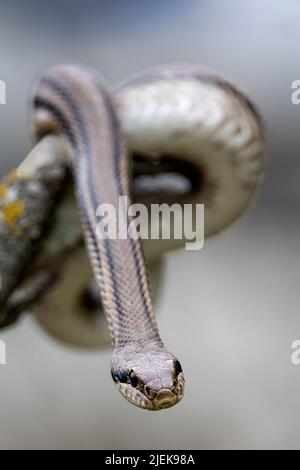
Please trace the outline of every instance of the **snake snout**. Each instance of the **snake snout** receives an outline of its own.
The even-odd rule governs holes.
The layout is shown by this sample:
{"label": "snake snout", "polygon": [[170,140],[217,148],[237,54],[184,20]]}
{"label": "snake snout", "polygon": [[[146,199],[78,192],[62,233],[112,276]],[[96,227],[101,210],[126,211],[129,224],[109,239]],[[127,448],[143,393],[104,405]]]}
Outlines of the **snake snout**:
{"label": "snake snout", "polygon": [[154,399],[153,400],[153,406],[157,409],[169,408],[170,407],[176,404],[178,400],[178,397],[171,390],[167,389],[161,389],[156,395]]}

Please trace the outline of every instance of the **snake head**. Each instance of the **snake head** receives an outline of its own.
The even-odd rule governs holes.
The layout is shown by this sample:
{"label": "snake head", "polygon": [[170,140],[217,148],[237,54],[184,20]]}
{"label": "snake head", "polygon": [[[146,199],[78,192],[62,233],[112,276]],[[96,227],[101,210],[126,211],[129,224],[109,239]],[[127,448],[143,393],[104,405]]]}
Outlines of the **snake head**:
{"label": "snake head", "polygon": [[164,349],[136,351],[136,348],[127,346],[116,351],[113,356],[111,373],[114,381],[118,389],[125,398],[131,403],[144,409],[153,410],[159,410],[171,407],[180,401],[183,396],[184,390],[184,375],[179,361],[170,353]]}

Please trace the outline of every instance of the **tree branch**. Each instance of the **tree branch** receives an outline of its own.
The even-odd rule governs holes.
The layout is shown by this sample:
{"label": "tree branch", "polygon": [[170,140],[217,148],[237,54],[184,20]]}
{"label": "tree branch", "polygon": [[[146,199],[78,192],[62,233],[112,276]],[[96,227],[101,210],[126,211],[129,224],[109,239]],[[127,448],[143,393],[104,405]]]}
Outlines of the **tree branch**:
{"label": "tree branch", "polygon": [[[0,183],[0,327],[12,322],[12,312],[16,313],[16,308],[9,307],[8,299],[24,277],[32,259],[37,252],[38,247],[46,232],[51,220],[51,215],[59,200],[59,196],[64,189],[67,176],[68,151],[65,141],[58,137],[45,137],[29,154],[18,168],[4,177]],[[16,299],[10,301],[10,306],[15,305]],[[31,290],[30,296],[34,297]]]}

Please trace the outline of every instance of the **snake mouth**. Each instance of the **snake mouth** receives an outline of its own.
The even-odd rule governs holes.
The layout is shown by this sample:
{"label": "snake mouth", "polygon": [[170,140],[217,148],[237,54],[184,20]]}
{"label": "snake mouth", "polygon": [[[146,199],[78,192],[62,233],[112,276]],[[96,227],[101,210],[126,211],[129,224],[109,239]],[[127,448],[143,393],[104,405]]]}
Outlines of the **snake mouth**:
{"label": "snake mouth", "polygon": [[163,202],[173,203],[187,200],[197,192],[204,191],[207,179],[204,169],[200,171],[199,167],[185,159],[163,154],[155,155],[149,155],[137,153],[132,153],[133,166],[132,173],[132,186],[131,190],[135,201],[143,202],[147,204]]}
{"label": "snake mouth", "polygon": [[175,393],[168,389],[163,389],[158,392],[156,396],[153,400],[153,407],[158,410],[168,408],[174,406],[178,401],[178,399]]}
{"label": "snake mouth", "polygon": [[177,386],[172,389],[161,389],[157,392],[155,392],[154,396],[151,400],[144,392],[133,387],[129,384],[125,384],[120,382],[114,382],[117,388],[127,401],[136,406],[145,410],[154,411],[159,411],[165,409],[170,408],[180,402],[183,397],[184,391],[185,380],[184,379],[183,373],[179,373],[178,379]]}

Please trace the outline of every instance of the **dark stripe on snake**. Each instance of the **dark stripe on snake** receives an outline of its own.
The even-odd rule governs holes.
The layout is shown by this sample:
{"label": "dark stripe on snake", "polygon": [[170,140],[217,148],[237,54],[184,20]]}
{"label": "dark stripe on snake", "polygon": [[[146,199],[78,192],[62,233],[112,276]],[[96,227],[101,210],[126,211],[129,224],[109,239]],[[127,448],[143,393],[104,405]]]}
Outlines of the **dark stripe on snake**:
{"label": "dark stripe on snake", "polygon": [[[142,281],[142,275],[140,267],[138,262],[138,258],[137,247],[133,239],[129,237],[130,244],[132,252],[134,259],[137,276],[141,295],[143,303],[147,315],[151,320],[151,312],[149,309],[146,298]],[[118,157],[121,153],[120,147],[120,143],[118,137],[113,139],[114,146],[115,166],[117,177],[119,193],[122,194],[126,192],[122,186],[121,174],[120,173],[119,157]],[[111,101],[110,101],[105,94],[105,105],[110,119],[110,123],[113,130],[114,134],[118,135],[120,132],[120,128],[115,112],[112,107]],[[143,248],[140,242],[140,247],[143,257]]]}
{"label": "dark stripe on snake", "polygon": [[[76,140],[73,132],[67,120],[61,112],[54,106],[45,100],[38,97],[36,97],[34,101],[34,105],[36,109],[44,109],[51,113],[55,117],[70,140],[77,153],[78,149]],[[104,242],[107,253],[108,261],[111,270],[113,283],[114,287],[114,295],[118,313],[122,317],[122,311],[121,307],[122,305],[116,282],[116,274],[110,245],[108,239],[105,239]],[[98,264],[101,265],[98,253],[97,247],[97,243],[86,212],[84,207],[82,205],[82,214],[84,223],[89,230],[89,234],[92,240],[94,247],[94,251],[97,257]]]}
{"label": "dark stripe on snake", "polygon": [[[41,81],[52,90],[56,92],[65,103],[69,107],[73,113],[81,133],[82,138],[85,144],[88,158],[90,158],[89,136],[88,135],[85,124],[77,105],[70,94],[58,83],[52,79],[44,77]],[[142,276],[139,265],[136,246],[133,240],[129,238],[134,261],[143,304],[147,318],[148,316],[151,320],[151,313],[147,304],[142,281]],[[114,152],[113,151],[115,172],[118,188],[120,194],[125,193],[122,183],[120,168],[120,156],[121,152],[119,143],[119,139],[113,138]],[[120,131],[118,122],[110,101],[106,94],[101,89],[104,100],[104,104],[109,117],[110,122],[114,135],[118,135]],[[93,201],[94,208],[95,212],[99,204],[94,191],[94,187],[90,165],[88,167],[89,183]],[[112,263],[113,261],[110,244],[108,239],[105,239],[105,245]],[[120,300],[119,291],[117,295]],[[115,284],[116,288],[117,290],[117,284]]]}

